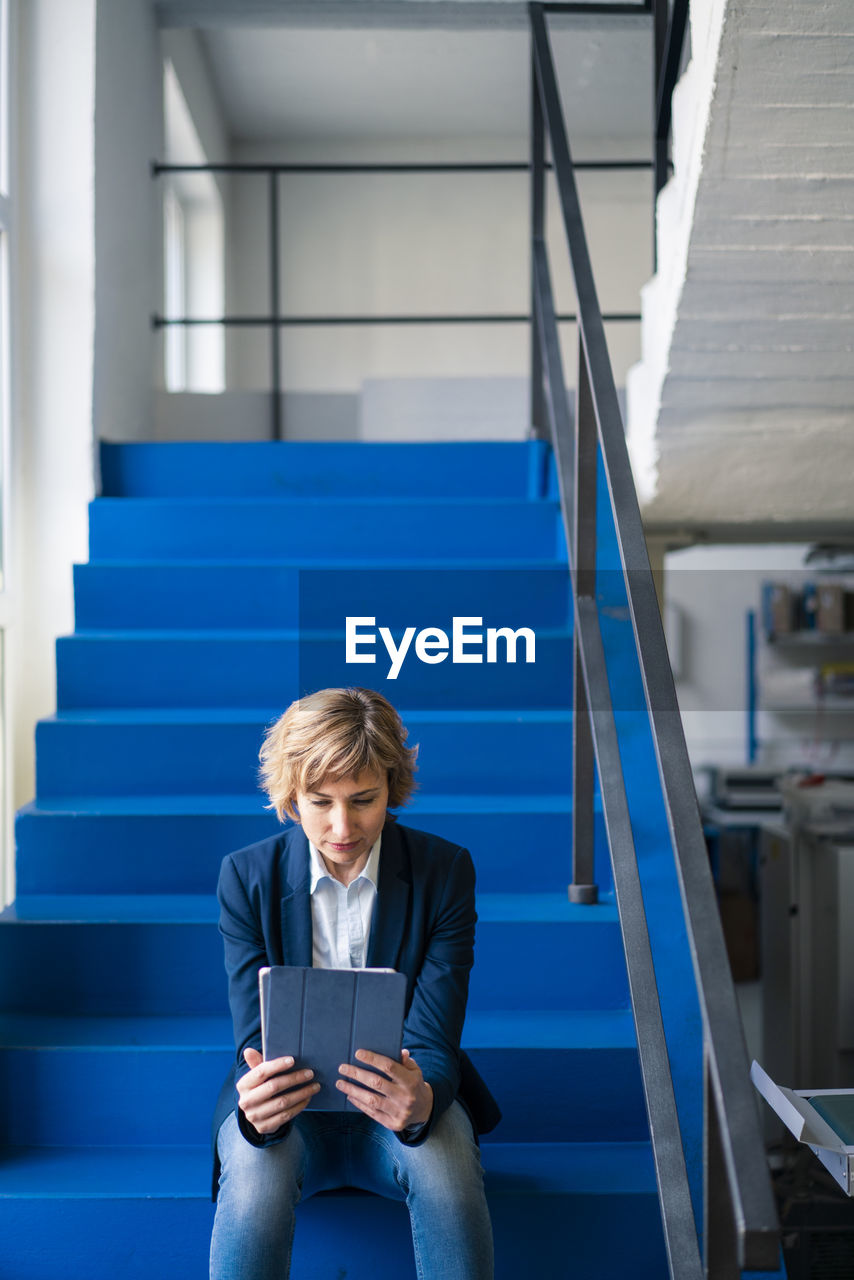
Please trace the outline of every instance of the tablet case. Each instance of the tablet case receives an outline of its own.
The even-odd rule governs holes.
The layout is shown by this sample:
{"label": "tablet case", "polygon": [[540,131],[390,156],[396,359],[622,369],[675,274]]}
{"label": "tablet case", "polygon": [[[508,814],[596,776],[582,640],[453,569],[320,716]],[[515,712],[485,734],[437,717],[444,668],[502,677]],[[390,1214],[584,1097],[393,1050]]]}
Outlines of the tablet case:
{"label": "tablet case", "polygon": [[387,969],[327,969],[293,966],[272,966],[259,970],[263,1056],[267,1060],[286,1055],[294,1056],[295,1069],[311,1068],[321,1088],[308,1104],[307,1110],[330,1111],[358,1110],[336,1086],[340,1063],[355,1063],[356,1049],[370,1050],[400,1061],[406,992],[406,975]]}

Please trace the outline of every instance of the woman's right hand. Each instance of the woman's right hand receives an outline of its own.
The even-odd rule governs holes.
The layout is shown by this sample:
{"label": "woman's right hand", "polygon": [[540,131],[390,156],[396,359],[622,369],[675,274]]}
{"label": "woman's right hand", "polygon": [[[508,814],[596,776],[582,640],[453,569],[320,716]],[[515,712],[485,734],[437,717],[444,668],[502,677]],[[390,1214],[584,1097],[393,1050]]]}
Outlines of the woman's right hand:
{"label": "woman's right hand", "polygon": [[318,1083],[312,1082],[313,1072],[307,1069],[293,1071],[293,1057],[282,1057],[266,1062],[255,1048],[246,1047],[243,1056],[251,1069],[236,1082],[240,1108],[248,1121],[261,1134],[273,1133],[300,1113],[320,1087]]}

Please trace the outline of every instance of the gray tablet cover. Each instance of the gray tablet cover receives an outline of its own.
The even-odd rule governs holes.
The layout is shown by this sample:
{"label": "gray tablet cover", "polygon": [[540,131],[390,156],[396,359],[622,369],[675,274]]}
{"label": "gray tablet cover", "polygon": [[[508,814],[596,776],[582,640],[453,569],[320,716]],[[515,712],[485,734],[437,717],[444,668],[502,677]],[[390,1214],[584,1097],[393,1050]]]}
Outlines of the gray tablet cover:
{"label": "gray tablet cover", "polygon": [[295,1069],[311,1068],[322,1088],[308,1104],[308,1110],[339,1111],[358,1109],[335,1087],[340,1063],[355,1063],[356,1049],[366,1049],[400,1061],[406,992],[406,975],[382,969],[326,969],[292,966],[272,966],[259,971],[264,1060],[289,1055],[295,1058]]}

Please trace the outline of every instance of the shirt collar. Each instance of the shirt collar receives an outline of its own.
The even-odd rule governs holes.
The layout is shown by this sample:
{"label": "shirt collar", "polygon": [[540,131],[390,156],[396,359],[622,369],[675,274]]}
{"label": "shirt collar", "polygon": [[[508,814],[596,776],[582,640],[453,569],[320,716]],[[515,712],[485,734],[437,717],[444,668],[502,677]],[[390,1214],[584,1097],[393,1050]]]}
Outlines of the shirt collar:
{"label": "shirt collar", "polygon": [[[355,885],[361,878],[369,881],[375,890],[378,890],[378,872],[382,833],[380,833],[372,848],[365,866],[353,882]],[[314,894],[319,883],[324,879],[333,880],[327,869],[319,852],[309,840],[310,872],[310,894]]]}

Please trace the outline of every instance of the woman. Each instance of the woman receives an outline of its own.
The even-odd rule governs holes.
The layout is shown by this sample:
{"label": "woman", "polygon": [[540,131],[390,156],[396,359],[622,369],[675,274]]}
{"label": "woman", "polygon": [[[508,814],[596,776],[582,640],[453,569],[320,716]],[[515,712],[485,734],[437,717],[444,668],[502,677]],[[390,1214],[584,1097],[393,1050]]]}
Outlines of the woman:
{"label": "woman", "polygon": [[[443,839],[399,825],[389,813],[412,795],[417,748],[406,748],[407,733],[396,711],[380,694],[368,689],[326,689],[294,703],[267,733],[261,753],[261,781],[279,818],[296,824],[276,836],[228,856],[223,862],[218,892],[237,1056],[214,1117],[216,1152],[221,1171],[211,1251],[211,1280],[287,1280],[297,1200],[343,1184],[347,1151],[347,1184],[407,1201],[419,1280],[491,1280],[494,1250],[474,1126],[487,1132],[500,1118],[494,1101],[460,1049],[475,931],[474,872],[469,852]],[[283,964],[325,967],[391,967],[407,975],[407,997],[401,1062],[359,1050],[355,1062],[341,1065],[340,1087],[354,1109],[331,1113],[304,1110],[317,1088],[308,1070],[296,1071],[291,1056],[263,1062],[257,975],[260,967]],[[386,1079],[364,1068],[379,1067]]]}

